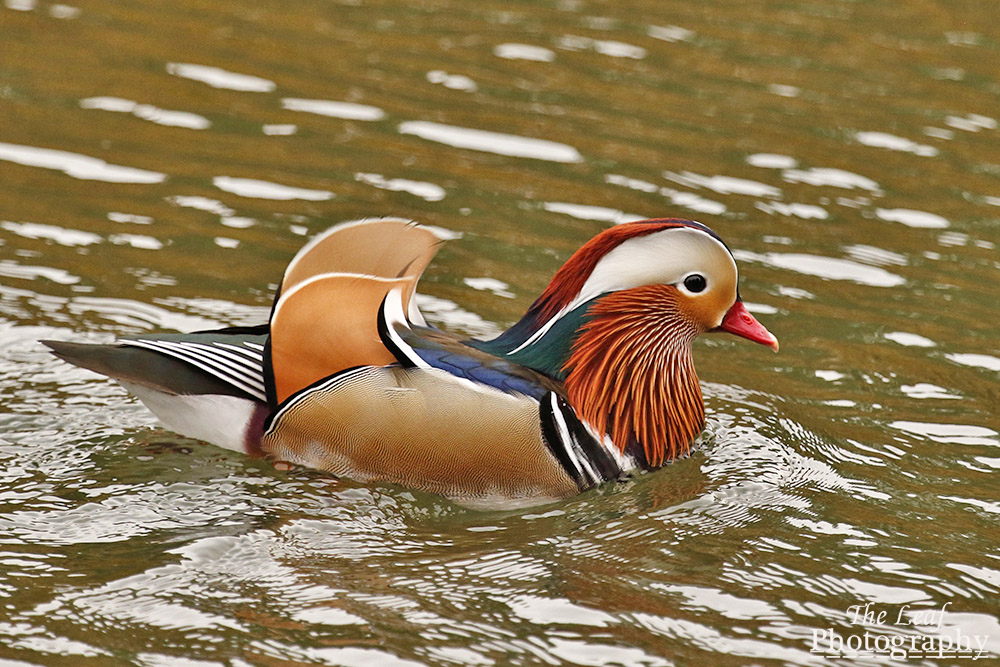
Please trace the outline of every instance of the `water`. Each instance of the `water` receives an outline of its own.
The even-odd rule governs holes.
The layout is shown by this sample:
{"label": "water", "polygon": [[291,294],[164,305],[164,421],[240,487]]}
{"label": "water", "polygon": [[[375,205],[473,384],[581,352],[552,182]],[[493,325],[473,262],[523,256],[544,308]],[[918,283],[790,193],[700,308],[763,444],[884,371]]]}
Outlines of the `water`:
{"label": "water", "polygon": [[[945,637],[987,637],[983,661],[1000,656],[1000,440],[997,311],[1000,226],[1000,6],[986,2],[933,3],[815,0],[732,2],[271,2],[212,3],[6,0],[0,15],[0,665],[532,665],[965,664],[970,654],[941,651]],[[710,418],[703,445],[693,456],[657,473],[554,505],[519,512],[474,512],[426,495],[283,470],[158,431],[147,412],[115,385],[49,357],[35,339],[110,340],[114,335],[258,322],[285,263],[306,238],[333,223],[368,215],[402,215],[464,234],[441,251],[422,283],[422,304],[435,324],[484,336],[514,322],[570,252],[607,225],[636,217],[686,216],[714,226],[741,261],[743,298],[782,342],[780,355],[735,339],[710,336],[696,345]],[[862,656],[849,649],[868,631],[882,649]],[[830,652],[827,632],[848,645]]]}

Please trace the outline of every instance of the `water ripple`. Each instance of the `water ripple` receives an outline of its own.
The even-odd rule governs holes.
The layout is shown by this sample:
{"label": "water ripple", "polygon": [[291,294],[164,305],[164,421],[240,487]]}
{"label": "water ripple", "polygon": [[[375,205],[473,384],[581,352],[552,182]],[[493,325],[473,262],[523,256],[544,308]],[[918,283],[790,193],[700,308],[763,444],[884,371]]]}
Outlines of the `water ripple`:
{"label": "water ripple", "polygon": [[816,167],[808,169],[788,169],[783,171],[782,175],[785,180],[792,183],[803,183],[815,186],[830,186],[845,189],[860,189],[879,194],[883,191],[878,183],[871,179],[849,171],[833,168],[820,168]]}
{"label": "water ripple", "polygon": [[277,87],[274,82],[264,78],[229,71],[222,68],[190,63],[167,63],[166,72],[175,76],[205,83],[212,87],[243,92],[273,92]]}
{"label": "water ripple", "polygon": [[895,331],[883,334],[883,338],[904,346],[913,347],[921,347],[926,348],[935,347],[936,343],[932,340],[914,333]]}
{"label": "water ripple", "polygon": [[974,353],[951,353],[944,355],[950,360],[961,365],[975,367],[995,371],[1000,371],[1000,357],[990,355]]}
{"label": "water ripple", "polygon": [[588,205],[575,204],[563,202],[543,202],[542,207],[547,211],[564,214],[581,220],[593,220],[618,224],[645,219],[645,216],[626,213],[622,211],[605,207]]}
{"label": "water ripple", "polygon": [[573,51],[592,50],[600,54],[613,57],[640,60],[645,58],[648,53],[646,49],[635,45],[613,40],[600,40],[574,35],[565,35],[558,40],[560,48]]}
{"label": "water ripple", "polygon": [[918,228],[941,229],[949,227],[949,221],[945,218],[939,215],[927,212],[909,209],[888,209],[876,208],[876,215],[879,219],[892,222],[898,222],[912,228]]}
{"label": "water ripple", "polygon": [[855,134],[855,139],[860,143],[870,147],[884,148],[897,151],[913,153],[920,156],[933,157],[938,155],[940,151],[932,146],[917,143],[911,140],[882,132],[859,132]]}
{"label": "water ripple", "polygon": [[880,268],[868,266],[850,260],[799,253],[757,253],[741,250],[733,250],[734,256],[741,261],[758,262],[777,268],[793,271],[797,273],[833,280],[845,280],[877,287],[896,287],[907,283],[904,278]]}
{"label": "water ripple", "polygon": [[547,48],[535,45],[531,45],[516,43],[505,43],[499,45],[494,48],[493,52],[498,58],[517,60],[517,59],[541,62],[551,62],[555,60],[556,56],[555,52]]}
{"label": "water ripple", "polygon": [[711,176],[706,176],[686,171],[679,173],[667,171],[663,175],[668,179],[690,187],[704,187],[721,194],[736,194],[770,198],[782,196],[779,188],[752,180],[719,175]]}
{"label": "water ripple", "polygon": [[441,85],[449,89],[467,92],[474,92],[478,90],[478,86],[472,79],[465,75],[451,74],[442,70],[432,70],[427,72],[426,77],[429,82]]}
{"label": "water ripple", "polygon": [[52,225],[24,222],[19,223],[15,222],[1,221],[0,228],[26,238],[51,240],[61,245],[68,246],[87,246],[103,241],[102,236],[89,232],[64,228]]}
{"label": "water ripple", "polygon": [[212,124],[207,118],[190,112],[166,110],[147,104],[140,104],[130,100],[112,97],[94,97],[81,100],[80,107],[87,109],[94,109],[131,114],[137,117],[160,125],[200,130],[209,128]]}
{"label": "water ripple", "polygon": [[289,186],[262,180],[224,176],[213,177],[213,184],[221,190],[243,197],[285,201],[290,200],[325,201],[332,199],[335,195],[330,191],[309,189]]}
{"label": "water ripple", "polygon": [[388,179],[379,174],[365,173],[355,173],[356,180],[380,189],[396,192],[405,192],[421,198],[427,201],[441,201],[446,195],[445,189],[434,183],[398,178]]}
{"label": "water ripple", "polygon": [[282,107],[289,110],[310,113],[330,117],[353,120],[370,121],[376,121],[385,118],[385,112],[380,108],[368,105],[337,101],[294,98],[283,98]]}
{"label": "water ripple", "polygon": [[399,132],[455,147],[481,151],[507,156],[528,158],[565,163],[583,162],[583,158],[576,149],[568,145],[546,140],[424,121],[407,121],[399,124]]}
{"label": "water ripple", "polygon": [[74,178],[85,180],[95,180],[113,183],[126,183],[145,184],[160,183],[166,180],[167,174],[135,168],[110,164],[101,159],[65,151],[4,143],[0,143],[0,159],[23,165],[60,171]]}
{"label": "water ripple", "polygon": [[696,33],[694,31],[675,25],[664,26],[650,25],[647,30],[647,34],[651,37],[665,41],[672,42],[690,41],[694,38]]}
{"label": "water ripple", "polygon": [[0,260],[0,275],[23,280],[35,280],[41,278],[63,285],[74,285],[80,282],[81,278],[62,269],[49,267],[28,265],[9,260]]}

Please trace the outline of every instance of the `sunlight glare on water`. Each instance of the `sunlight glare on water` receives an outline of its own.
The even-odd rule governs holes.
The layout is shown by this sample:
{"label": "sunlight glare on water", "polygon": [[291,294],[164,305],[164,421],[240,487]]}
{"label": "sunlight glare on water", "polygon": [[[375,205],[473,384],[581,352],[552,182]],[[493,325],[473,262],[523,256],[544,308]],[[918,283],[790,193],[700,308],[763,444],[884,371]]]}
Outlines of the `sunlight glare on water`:
{"label": "sunlight glare on water", "polygon": [[[1000,658],[1000,486],[1000,340],[996,319],[1000,232],[1000,7],[994,3],[690,2],[411,3],[401,1],[63,4],[8,0],[0,8],[0,404],[0,663],[7,665],[699,665],[956,664]],[[108,342],[116,336],[263,323],[286,263],[306,240],[336,222],[389,214],[436,226],[448,238],[422,280],[417,302],[431,324],[471,336],[492,337],[517,320],[569,254],[606,226],[650,217],[688,217],[708,224],[726,240],[739,264],[741,297],[782,342],[779,355],[728,336],[704,336],[695,348],[709,422],[693,454],[658,471],[559,503],[517,511],[472,511],[433,496],[276,467],[171,434],[118,385],[52,358],[38,339]],[[852,650],[865,634],[882,638],[883,650]],[[943,644],[963,637],[970,649],[946,654]]]}

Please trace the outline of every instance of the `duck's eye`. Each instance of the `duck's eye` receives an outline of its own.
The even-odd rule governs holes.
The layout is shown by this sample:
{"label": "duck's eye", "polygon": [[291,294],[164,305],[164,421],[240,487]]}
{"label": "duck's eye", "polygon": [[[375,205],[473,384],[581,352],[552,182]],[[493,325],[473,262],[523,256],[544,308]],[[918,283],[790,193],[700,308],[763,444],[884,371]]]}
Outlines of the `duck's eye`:
{"label": "duck's eye", "polygon": [[683,283],[685,288],[692,293],[700,293],[706,288],[707,284],[705,277],[700,274],[691,274],[684,279]]}

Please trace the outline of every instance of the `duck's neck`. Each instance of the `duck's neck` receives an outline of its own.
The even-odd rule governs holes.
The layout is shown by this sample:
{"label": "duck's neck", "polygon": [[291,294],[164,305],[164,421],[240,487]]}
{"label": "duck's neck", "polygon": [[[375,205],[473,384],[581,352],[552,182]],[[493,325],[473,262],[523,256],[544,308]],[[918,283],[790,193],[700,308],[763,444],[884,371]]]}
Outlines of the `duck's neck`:
{"label": "duck's neck", "polygon": [[573,341],[589,319],[589,307],[594,301],[588,302],[560,316],[549,315],[543,307],[543,303],[540,298],[516,324],[494,339],[486,341],[468,341],[471,346],[536,370],[558,380],[564,380],[566,376],[565,366],[571,355]]}
{"label": "duck's neck", "polygon": [[551,318],[543,298],[536,301],[521,320],[498,337],[488,341],[468,341],[472,346],[532,368],[564,382],[572,408],[597,434],[607,434],[621,451],[638,446],[649,466],[658,466],[687,453],[692,442],[704,427],[704,404],[692,357],[691,343],[700,332],[679,310],[675,287],[652,285],[602,295],[554,319],[554,323],[545,328]]}
{"label": "duck's neck", "polygon": [[587,318],[572,343],[569,356],[564,365],[565,384],[571,405],[596,433],[607,433],[622,452],[633,443],[639,446],[649,466],[657,466],[685,454],[704,425],[704,406],[691,352],[691,343],[700,332],[678,311],[674,287],[652,285],[613,293],[594,300],[586,312]]}

